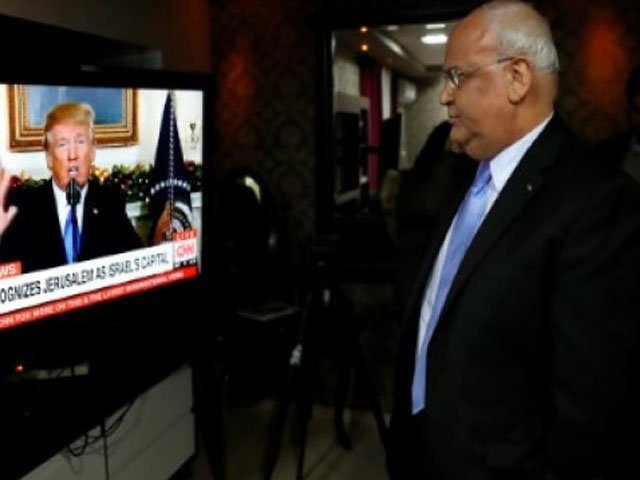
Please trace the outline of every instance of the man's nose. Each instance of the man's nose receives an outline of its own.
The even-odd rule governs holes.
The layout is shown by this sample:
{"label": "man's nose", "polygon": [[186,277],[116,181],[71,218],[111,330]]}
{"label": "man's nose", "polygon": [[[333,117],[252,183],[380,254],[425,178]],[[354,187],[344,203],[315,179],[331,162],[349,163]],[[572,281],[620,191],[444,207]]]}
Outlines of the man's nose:
{"label": "man's nose", "polygon": [[444,106],[451,104],[453,100],[453,91],[454,87],[450,82],[445,80],[442,87],[439,98],[439,103]]}
{"label": "man's nose", "polygon": [[72,142],[69,146],[68,153],[68,158],[72,160],[78,158],[77,149],[76,145],[73,143]]}

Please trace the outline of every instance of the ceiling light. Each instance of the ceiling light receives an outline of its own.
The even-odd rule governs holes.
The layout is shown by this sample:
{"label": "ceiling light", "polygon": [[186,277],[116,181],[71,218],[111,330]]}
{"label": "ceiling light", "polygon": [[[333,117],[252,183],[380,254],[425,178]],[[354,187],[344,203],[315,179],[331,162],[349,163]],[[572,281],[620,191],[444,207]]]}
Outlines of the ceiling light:
{"label": "ceiling light", "polygon": [[446,28],[446,24],[442,23],[430,23],[425,26],[427,30],[437,30]]}
{"label": "ceiling light", "polygon": [[366,33],[368,31],[368,27],[364,26],[361,26],[360,28],[360,32],[362,33]]}
{"label": "ceiling light", "polygon": [[374,32],[375,37],[396,54],[401,56],[405,56],[405,53],[400,45],[396,42],[390,38],[384,35],[377,32]]}
{"label": "ceiling light", "polygon": [[364,43],[360,45],[360,50],[364,52],[367,52],[369,49],[369,45],[365,43]]}
{"label": "ceiling light", "polygon": [[429,45],[444,44],[447,42],[448,38],[446,34],[442,33],[435,34],[428,34],[421,37],[421,42]]}

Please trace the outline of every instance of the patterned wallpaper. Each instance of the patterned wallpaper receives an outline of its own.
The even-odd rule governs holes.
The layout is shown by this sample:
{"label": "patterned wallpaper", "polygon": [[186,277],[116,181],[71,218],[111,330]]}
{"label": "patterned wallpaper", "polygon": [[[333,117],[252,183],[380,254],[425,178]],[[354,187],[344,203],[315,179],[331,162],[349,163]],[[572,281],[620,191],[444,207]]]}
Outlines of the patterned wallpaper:
{"label": "patterned wallpaper", "polygon": [[283,215],[287,216],[290,231],[294,237],[301,237],[311,232],[314,220],[315,92],[315,36],[310,24],[314,8],[312,2],[299,2],[295,0],[211,0],[213,70],[218,86],[215,120],[218,145],[216,156],[220,175],[238,167],[253,167],[265,177],[273,192]]}
{"label": "patterned wallpaper", "polygon": [[621,131],[626,125],[624,95],[624,84],[631,67],[640,61],[640,0],[593,0],[586,2],[575,0],[545,0],[539,8],[549,18],[559,53],[561,65],[560,90],[558,106],[574,130],[590,141],[596,141]]}
{"label": "patterned wallpaper", "polygon": [[[315,88],[329,88],[318,83],[320,65],[316,63],[314,24],[321,6],[333,12],[331,18],[354,18],[391,10],[408,21],[412,19],[405,13],[432,11],[478,5],[478,1],[450,0],[433,1],[426,5],[424,0],[232,0],[210,0],[212,37],[213,71],[218,83],[216,122],[219,143],[218,166],[223,172],[238,166],[252,166],[264,174],[271,185],[281,206],[288,212],[293,236],[302,238],[313,230],[315,206],[315,141],[326,141],[315,137]],[[631,65],[640,60],[640,0],[593,0],[586,2],[575,0],[539,0],[540,9],[549,17],[559,50],[562,67],[559,108],[576,132],[594,142],[625,127],[623,84]]]}

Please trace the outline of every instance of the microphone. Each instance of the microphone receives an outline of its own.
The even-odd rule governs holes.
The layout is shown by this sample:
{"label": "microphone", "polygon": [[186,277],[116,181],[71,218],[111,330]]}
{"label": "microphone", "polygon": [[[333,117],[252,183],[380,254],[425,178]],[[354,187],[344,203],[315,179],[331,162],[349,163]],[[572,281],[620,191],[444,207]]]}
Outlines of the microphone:
{"label": "microphone", "polygon": [[71,178],[67,185],[66,192],[66,198],[69,205],[73,207],[79,203],[80,197],[80,189],[75,178]]}

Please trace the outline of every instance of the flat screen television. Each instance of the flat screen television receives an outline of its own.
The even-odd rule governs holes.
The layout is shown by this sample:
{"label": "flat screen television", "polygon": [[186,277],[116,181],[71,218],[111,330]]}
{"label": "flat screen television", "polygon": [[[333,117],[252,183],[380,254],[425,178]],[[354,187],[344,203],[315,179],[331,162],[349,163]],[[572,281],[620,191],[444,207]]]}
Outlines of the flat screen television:
{"label": "flat screen television", "polygon": [[[0,382],[46,377],[53,367],[87,364],[96,359],[122,359],[122,344],[142,351],[156,343],[162,330],[166,342],[189,322],[207,269],[206,239],[211,153],[211,78],[206,75],[162,71],[98,68],[32,69],[3,67],[0,77],[0,165],[10,181],[4,202],[4,216],[18,208],[0,240]],[[55,104],[80,101],[89,104],[95,113],[95,153],[88,190],[79,197],[86,202],[78,215],[75,242],[81,253],[69,263],[53,251],[64,249],[66,223],[59,212],[55,221],[44,220],[47,215],[56,215],[52,182],[51,159],[43,148],[44,117]],[[122,225],[99,229],[101,222],[112,222],[116,207],[122,207],[139,243],[125,248],[114,248]],[[81,254],[91,232],[96,233],[103,247]],[[98,189],[107,193],[104,205],[89,202],[89,196]],[[10,230],[19,221],[28,228]],[[169,352],[173,345],[164,343],[161,348]],[[66,149],[78,144],[73,137]]]}

